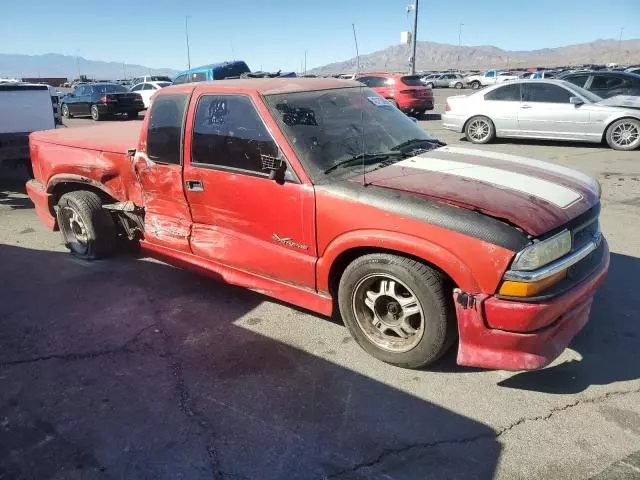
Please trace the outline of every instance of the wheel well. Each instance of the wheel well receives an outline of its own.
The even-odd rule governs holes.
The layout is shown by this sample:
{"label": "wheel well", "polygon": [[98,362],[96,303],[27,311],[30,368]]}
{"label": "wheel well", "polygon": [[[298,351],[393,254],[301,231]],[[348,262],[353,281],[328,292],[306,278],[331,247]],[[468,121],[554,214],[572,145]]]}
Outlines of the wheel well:
{"label": "wheel well", "polygon": [[453,290],[457,285],[447,273],[437,266],[419,257],[395,250],[376,247],[356,247],[342,252],[334,261],[331,266],[329,273],[329,281],[328,283],[330,292],[333,298],[337,300],[337,291],[342,274],[349,264],[359,257],[370,254],[379,253],[386,253],[406,257],[422,263],[439,272],[444,276],[446,288]]}
{"label": "wheel well", "polygon": [[96,193],[104,203],[115,203],[118,201],[99,188],[87,183],[71,182],[61,182],[54,186],[50,193],[51,195],[51,201],[50,203],[52,212],[51,213],[55,215],[53,208],[64,194],[81,190],[90,191]]}
{"label": "wheel well", "polygon": [[629,119],[633,120],[640,121],[637,117],[627,116],[625,117],[617,118],[611,121],[604,129],[601,141],[606,141],[607,130],[608,131],[612,124],[620,120]]}

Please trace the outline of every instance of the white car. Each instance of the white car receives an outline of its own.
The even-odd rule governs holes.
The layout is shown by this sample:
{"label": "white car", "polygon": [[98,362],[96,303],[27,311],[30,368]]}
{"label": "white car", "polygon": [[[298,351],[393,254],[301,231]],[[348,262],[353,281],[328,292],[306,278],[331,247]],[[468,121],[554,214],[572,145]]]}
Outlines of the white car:
{"label": "white car", "polygon": [[465,84],[475,90],[487,86],[493,85],[507,81],[515,80],[519,77],[508,72],[500,72],[496,70],[488,70],[482,74],[474,75],[465,78],[464,80]]}
{"label": "white car", "polygon": [[633,150],[640,147],[640,97],[616,96],[605,100],[591,92],[566,81],[541,79],[514,81],[496,85],[470,95],[449,97],[445,106],[445,113],[442,118],[444,128],[465,134],[470,142],[480,144],[487,143],[498,137],[580,141],[596,143],[606,141],[611,148],[618,150]]}
{"label": "white car", "polygon": [[151,97],[160,89],[171,85],[171,82],[161,81],[151,81],[149,82],[139,83],[131,87],[130,91],[138,93],[142,97],[145,108],[149,108],[151,103]]}

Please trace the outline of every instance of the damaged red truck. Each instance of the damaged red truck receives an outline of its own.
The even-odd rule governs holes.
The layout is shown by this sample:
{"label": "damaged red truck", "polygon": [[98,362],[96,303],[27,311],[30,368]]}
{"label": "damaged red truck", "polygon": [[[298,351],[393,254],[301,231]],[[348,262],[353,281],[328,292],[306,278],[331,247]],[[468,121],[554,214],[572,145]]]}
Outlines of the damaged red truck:
{"label": "damaged red truck", "polygon": [[350,332],[363,349],[379,359],[398,366],[418,368],[436,361],[457,339],[459,364],[512,370],[541,368],[557,357],[587,321],[595,292],[609,268],[609,251],[599,229],[600,187],[592,178],[561,166],[522,157],[443,145],[373,91],[354,82],[331,79],[290,79],[229,80],[172,86],[159,92],[143,121],[31,133],[30,150],[35,176],[26,186],[38,214],[50,229],[60,229],[72,254],[90,260],[107,256],[123,241],[138,242],[144,253],[175,265],[196,270],[325,315],[337,309]]}

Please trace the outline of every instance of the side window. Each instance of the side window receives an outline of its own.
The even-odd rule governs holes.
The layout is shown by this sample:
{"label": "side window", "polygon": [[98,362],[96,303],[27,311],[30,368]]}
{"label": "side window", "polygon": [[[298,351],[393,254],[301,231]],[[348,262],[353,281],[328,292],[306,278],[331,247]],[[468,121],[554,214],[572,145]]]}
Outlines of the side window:
{"label": "side window", "polygon": [[180,164],[181,158],[182,134],[188,94],[168,94],[158,96],[153,103],[150,113],[147,135],[147,153],[150,159],[159,163]]}
{"label": "side window", "polygon": [[485,76],[489,78],[492,78],[496,76],[496,72],[494,71],[490,71],[486,73]]}
{"label": "side window", "polygon": [[522,93],[523,101],[528,102],[551,103],[569,103],[569,100],[572,95],[569,91],[556,85],[544,83],[526,83],[522,85]]}
{"label": "side window", "polygon": [[504,86],[487,93],[484,97],[485,101],[505,101],[520,102],[520,84],[508,84]]}
{"label": "side window", "polygon": [[253,104],[249,98],[244,96],[224,95],[205,95],[199,100],[197,108],[193,130],[192,149],[192,163],[232,168],[258,173],[266,175],[267,171],[263,167],[263,163],[269,159],[278,156],[278,148],[258,114]]}
{"label": "side window", "polygon": [[88,88],[85,86],[79,86],[75,91],[75,95],[78,96],[83,96],[88,94]]}
{"label": "side window", "polygon": [[176,77],[173,82],[175,84],[181,84],[186,82],[187,80],[187,75],[180,75]]}
{"label": "side window", "polygon": [[589,77],[589,75],[576,75],[563,79],[571,83],[580,87],[584,87]]}
{"label": "side window", "polygon": [[136,85],[130,90],[136,92],[141,90],[143,85],[144,84],[139,84],[137,85]]}
{"label": "side window", "polygon": [[624,86],[625,80],[619,77],[607,75],[599,76],[596,75],[592,82],[591,89],[602,90],[607,90]]}
{"label": "side window", "polygon": [[369,87],[371,87],[372,79],[374,79],[374,77],[361,77],[357,79],[360,82]]}
{"label": "side window", "polygon": [[154,86],[152,84],[146,83],[143,86],[142,90],[154,90]]}
{"label": "side window", "polygon": [[207,79],[207,73],[205,72],[198,72],[190,75],[189,83],[190,82],[197,82],[206,81]]}

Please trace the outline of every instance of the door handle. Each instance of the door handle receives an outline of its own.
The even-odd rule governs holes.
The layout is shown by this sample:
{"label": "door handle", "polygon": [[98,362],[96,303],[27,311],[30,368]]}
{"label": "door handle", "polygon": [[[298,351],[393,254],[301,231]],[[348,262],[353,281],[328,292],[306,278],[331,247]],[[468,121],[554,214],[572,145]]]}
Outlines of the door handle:
{"label": "door handle", "polygon": [[533,108],[529,105],[523,105],[519,108],[524,109],[528,109]]}
{"label": "door handle", "polygon": [[186,180],[185,183],[187,190],[195,192],[200,192],[204,191],[204,186],[202,181],[196,180]]}

